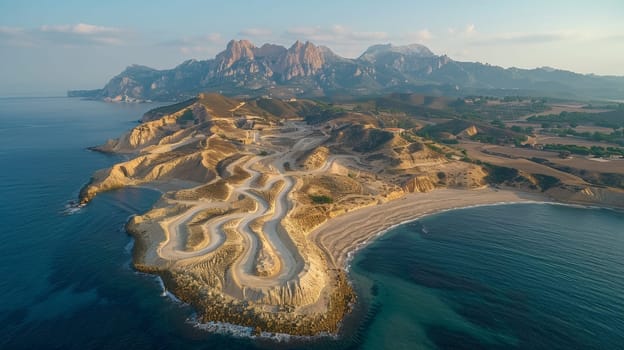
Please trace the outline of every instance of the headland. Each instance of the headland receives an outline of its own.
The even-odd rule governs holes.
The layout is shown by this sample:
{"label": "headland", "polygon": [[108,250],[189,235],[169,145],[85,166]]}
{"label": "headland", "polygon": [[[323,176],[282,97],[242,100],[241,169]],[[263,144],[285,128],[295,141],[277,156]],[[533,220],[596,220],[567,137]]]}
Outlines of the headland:
{"label": "headland", "polygon": [[501,203],[554,200],[583,203],[624,203],[622,191],[581,183],[562,183],[555,188],[540,188],[540,178],[524,172],[521,180],[491,187],[492,168],[462,159],[461,151],[426,139],[405,129],[384,127],[384,121],[365,113],[349,112],[316,102],[304,100],[254,99],[232,99],[216,94],[201,94],[192,100],[147,112],[140,124],[121,137],[94,148],[98,151],[130,154],[132,159],[97,172],[80,193],[80,202],[85,205],[99,193],[127,186],[153,186],[163,190],[163,196],[149,212],[132,217],[126,229],[134,237],[133,264],[136,269],[161,276],[167,289],[180,299],[196,308],[202,322],[221,322],[250,327],[258,334],[265,332],[307,336],[338,333],[341,322],[356,299],[346,271],[349,256],[366,242],[393,226],[420,216],[454,208]]}

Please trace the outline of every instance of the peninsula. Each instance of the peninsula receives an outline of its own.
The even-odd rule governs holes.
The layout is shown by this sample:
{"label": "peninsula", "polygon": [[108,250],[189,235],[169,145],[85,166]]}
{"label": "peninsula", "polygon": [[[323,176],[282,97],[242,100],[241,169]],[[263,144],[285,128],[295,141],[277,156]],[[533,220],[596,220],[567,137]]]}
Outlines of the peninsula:
{"label": "peninsula", "polygon": [[[412,95],[408,113],[400,111],[401,103],[391,112],[379,108],[380,103],[399,97],[328,105],[317,101],[273,98],[231,99],[218,94],[203,93],[189,100],[147,112],[138,126],[119,138],[92,149],[99,151],[130,154],[131,159],[97,172],[79,194],[84,205],[101,192],[129,186],[151,186],[162,190],[163,196],[148,213],[132,217],[126,229],[134,237],[133,262],[136,269],[161,276],[167,289],[199,311],[201,323],[220,322],[250,327],[256,335],[264,332],[300,335],[336,334],[356,298],[347,278],[348,257],[365,242],[392,226],[443,209],[506,202],[557,200],[579,203],[601,203],[612,206],[624,204],[624,190],[595,184],[542,163],[499,155],[504,151],[481,149],[473,137],[492,134],[493,127],[471,122],[466,125],[448,116],[432,122],[429,115],[419,119],[414,107],[423,105]],[[448,106],[438,108],[430,99],[424,112],[445,111]],[[432,129],[444,125],[445,131]]]}

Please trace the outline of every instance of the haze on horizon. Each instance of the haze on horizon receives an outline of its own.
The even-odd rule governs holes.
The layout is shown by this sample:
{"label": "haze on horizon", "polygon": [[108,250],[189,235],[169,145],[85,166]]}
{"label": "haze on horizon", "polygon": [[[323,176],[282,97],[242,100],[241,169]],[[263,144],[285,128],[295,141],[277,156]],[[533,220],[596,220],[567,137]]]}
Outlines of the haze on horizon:
{"label": "haze on horizon", "polygon": [[624,53],[624,3],[617,0],[600,0],[582,4],[557,0],[546,3],[532,0],[516,4],[485,0],[461,3],[451,1],[423,2],[404,0],[388,2],[347,0],[339,2],[287,3],[275,0],[248,2],[239,0],[226,2],[196,0],[180,2],[154,1],[125,2],[115,0],[106,2],[84,1],[44,1],[18,2],[0,1],[0,51],[2,58],[0,69],[0,96],[64,95],[67,90],[97,88],[131,64],[141,64],[160,69],[171,68],[188,59],[210,59],[223,50],[230,39],[249,39],[257,45],[267,42],[289,46],[296,40],[308,40],[318,45],[326,45],[338,54],[347,57],[357,57],[370,45],[383,43],[404,44],[421,43],[437,54],[446,54],[456,60],[481,62],[508,67],[532,68],[547,66],[583,73],[606,75],[624,75],[624,67],[621,63]]}

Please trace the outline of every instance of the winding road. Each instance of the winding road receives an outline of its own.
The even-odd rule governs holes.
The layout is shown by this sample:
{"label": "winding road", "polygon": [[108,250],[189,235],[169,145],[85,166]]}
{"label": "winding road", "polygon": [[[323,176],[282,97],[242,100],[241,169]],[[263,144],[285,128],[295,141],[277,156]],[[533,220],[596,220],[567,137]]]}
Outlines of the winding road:
{"label": "winding road", "polygon": [[[306,129],[294,126],[289,133],[281,133],[280,137],[289,138],[294,141],[293,146],[280,149],[268,156],[253,155],[242,157],[228,166],[227,170],[231,175],[233,166],[238,166],[250,175],[241,185],[227,184],[233,188],[226,201],[202,200],[177,202],[191,207],[186,211],[161,223],[167,237],[161,244],[157,251],[162,258],[172,261],[202,258],[214,252],[226,242],[224,227],[227,223],[237,222],[236,231],[244,241],[244,250],[228,271],[232,280],[242,289],[246,287],[260,288],[276,286],[281,286],[297,278],[298,274],[304,270],[305,262],[298,249],[281,224],[282,220],[292,208],[293,204],[289,197],[296,184],[293,176],[303,172],[288,172],[283,168],[286,162],[293,164],[296,156],[319,145],[326,140],[328,136],[310,136]],[[228,210],[242,195],[254,201],[255,209],[249,212],[231,212],[209,220],[201,226],[206,238],[202,246],[192,251],[184,249],[184,243],[188,233],[188,226],[195,216],[206,210],[213,209]],[[261,250],[278,260],[273,262],[274,269],[268,275],[261,275],[257,272],[258,258]],[[271,190],[278,182],[282,183],[277,194],[270,204],[257,193]],[[337,157],[331,157],[320,169],[304,172],[308,174],[326,171]],[[261,172],[253,168],[261,160],[270,171]],[[254,186],[261,175],[265,175],[267,179],[262,187]],[[253,230],[256,222],[262,222],[261,230]],[[275,151],[275,147],[266,141],[268,148]]]}

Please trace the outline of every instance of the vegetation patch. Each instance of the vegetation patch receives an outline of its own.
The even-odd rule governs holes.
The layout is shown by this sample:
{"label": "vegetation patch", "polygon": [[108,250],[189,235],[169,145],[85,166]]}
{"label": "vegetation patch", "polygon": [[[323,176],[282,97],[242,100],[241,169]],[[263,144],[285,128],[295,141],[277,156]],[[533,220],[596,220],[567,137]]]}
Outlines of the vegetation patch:
{"label": "vegetation patch", "polygon": [[176,119],[176,123],[179,125],[183,125],[189,122],[193,122],[194,120],[194,115],[191,109],[186,109],[182,115]]}
{"label": "vegetation patch", "polygon": [[142,119],[144,121],[148,121],[157,119],[165,115],[175,113],[179,111],[184,108],[190,107],[193,103],[197,102],[197,98],[194,98],[178,103],[153,109],[145,113]]}
{"label": "vegetation patch", "polygon": [[547,190],[560,184],[561,183],[559,179],[555,177],[547,175],[541,174],[533,174],[533,177],[537,180],[538,184],[542,191],[543,192]]}
{"label": "vegetation patch", "polygon": [[624,156],[624,149],[617,147],[611,147],[593,146],[589,147],[574,145],[548,144],[543,146],[545,150],[570,152],[571,154],[586,155],[593,155],[599,157],[620,156]]}
{"label": "vegetation patch", "polygon": [[262,98],[255,101],[257,106],[275,116],[284,118],[296,116],[298,113],[297,109],[285,102],[279,99],[273,99]]}
{"label": "vegetation patch", "polygon": [[501,184],[507,182],[512,182],[518,179],[519,175],[519,171],[517,169],[508,167],[496,166],[491,164],[487,164],[486,169],[488,170],[488,174],[485,178],[488,183],[495,184]]}
{"label": "vegetation patch", "polygon": [[346,111],[342,108],[318,102],[317,105],[314,106],[302,111],[305,121],[309,124],[319,124],[345,115]]}
{"label": "vegetation patch", "polygon": [[624,174],[614,173],[602,173],[594,171],[590,171],[585,169],[578,169],[554,163],[542,158],[534,158],[531,158],[531,160],[538,163],[543,164],[555,169],[581,177],[584,180],[595,185],[615,187],[620,188],[624,188]]}
{"label": "vegetation patch", "polygon": [[468,96],[464,98],[460,98],[449,104],[454,108],[455,112],[464,118],[468,119],[489,120],[501,119],[506,120],[511,120],[516,118],[534,113],[539,113],[545,111],[549,108],[546,104],[546,98],[534,98],[522,96],[506,96],[501,98],[490,96]]}
{"label": "vegetation patch", "polygon": [[489,124],[473,120],[455,119],[444,123],[428,126],[418,131],[417,134],[425,138],[441,143],[453,144],[457,143],[453,137],[472,127],[476,127],[479,132],[471,137],[472,140],[493,144],[514,144],[518,145],[527,140],[527,135],[505,128],[504,124],[499,119]]}
{"label": "vegetation patch", "polygon": [[369,152],[377,150],[383,145],[394,137],[393,133],[376,128],[359,124],[349,124],[332,131],[332,139],[331,141],[339,143],[345,147],[352,147],[353,150],[357,152]]}
{"label": "vegetation patch", "polygon": [[616,129],[624,127],[624,104],[619,104],[616,110],[598,113],[576,112],[568,112],[564,111],[557,115],[555,114],[535,116],[528,118],[528,121],[533,122],[560,123],[565,123],[570,125],[587,124]]}
{"label": "vegetation patch", "polygon": [[578,125],[572,124],[568,127],[563,127],[558,124],[554,125],[548,122],[543,122],[542,124],[543,132],[548,133],[555,134],[561,137],[572,136],[581,138],[592,141],[603,142],[609,142],[618,144],[624,147],[624,129],[615,128],[611,133],[599,132],[600,131],[591,132],[587,131],[579,132],[573,129]]}
{"label": "vegetation patch", "polygon": [[310,198],[314,204],[329,204],[333,203],[333,198],[329,196],[323,195],[309,195]]}

